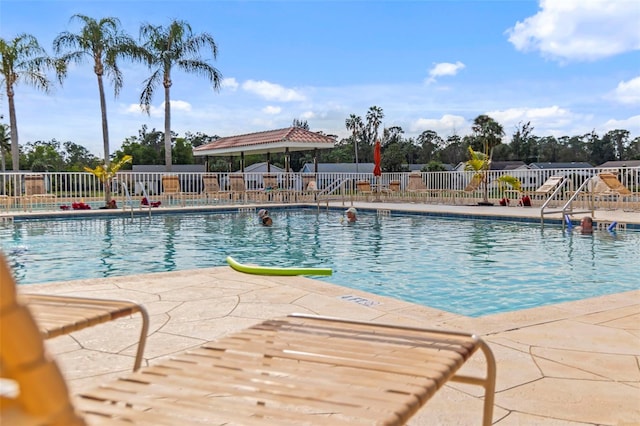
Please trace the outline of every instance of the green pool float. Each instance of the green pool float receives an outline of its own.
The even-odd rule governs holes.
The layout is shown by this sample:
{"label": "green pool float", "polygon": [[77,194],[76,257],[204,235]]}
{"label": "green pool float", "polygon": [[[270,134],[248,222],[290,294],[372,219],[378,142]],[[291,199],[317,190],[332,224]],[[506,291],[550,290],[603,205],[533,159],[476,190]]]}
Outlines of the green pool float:
{"label": "green pool float", "polygon": [[314,268],[282,267],[271,267],[241,264],[235,260],[229,255],[226,260],[230,267],[237,271],[250,274],[276,276],[286,276],[309,275],[325,276],[332,275],[332,268]]}

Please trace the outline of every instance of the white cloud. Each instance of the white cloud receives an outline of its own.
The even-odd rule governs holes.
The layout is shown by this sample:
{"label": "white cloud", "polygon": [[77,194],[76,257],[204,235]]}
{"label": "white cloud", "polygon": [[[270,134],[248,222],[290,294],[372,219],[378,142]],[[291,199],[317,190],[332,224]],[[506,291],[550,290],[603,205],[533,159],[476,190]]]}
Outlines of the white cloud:
{"label": "white cloud", "polygon": [[490,111],[486,113],[495,120],[501,123],[507,122],[512,123],[522,121],[547,120],[551,119],[554,120],[562,119],[570,116],[570,112],[567,110],[554,105],[550,107],[534,108],[512,108],[500,111]]}
{"label": "white cloud", "polygon": [[260,81],[248,80],[242,84],[242,89],[248,92],[253,93],[268,100],[274,100],[284,102],[301,101],[305,101],[305,96],[292,89],[288,89],[276,84],[265,81]]}
{"label": "white cloud", "polygon": [[221,88],[224,89],[228,89],[232,91],[236,91],[238,89],[239,85],[239,84],[235,78],[224,78],[221,83]]}
{"label": "white cloud", "polygon": [[410,132],[421,133],[427,130],[431,130],[437,132],[440,136],[445,137],[455,134],[460,135],[464,135],[468,133],[470,128],[470,124],[464,117],[460,116],[446,114],[437,119],[419,118],[410,124]]}
{"label": "white cloud", "polygon": [[[192,110],[190,102],[174,100],[176,101],[170,101],[171,103],[171,107],[172,111],[185,111],[189,112]],[[160,107],[164,110],[165,103],[163,102]]]}
{"label": "white cloud", "polygon": [[263,107],[262,112],[263,112],[270,115],[274,115],[279,114],[282,110],[282,108],[280,107],[272,106],[268,106],[264,108]]}
{"label": "white cloud", "polygon": [[604,125],[606,131],[621,129],[628,130],[631,134],[632,137],[640,132],[640,115],[637,115],[621,120],[609,119]]}
{"label": "white cloud", "polygon": [[591,61],[623,53],[640,49],[640,33],[638,27],[640,20],[640,8],[635,0],[540,0],[540,10],[537,14],[517,23],[507,31],[509,41],[520,51],[539,51],[543,56],[562,61],[567,60],[584,60]]}
{"label": "white cloud", "polygon": [[534,129],[533,134],[540,136],[552,136],[556,137],[581,134],[589,132],[593,129],[593,116],[589,115],[575,113],[570,110],[555,105],[550,107],[528,108],[512,108],[501,110],[489,111],[484,113],[503,125],[506,141],[510,140],[514,130],[522,124],[529,122]]}
{"label": "white cloud", "polygon": [[461,70],[466,67],[463,63],[459,61],[455,63],[449,63],[445,62],[436,64],[429,70],[429,78],[427,79],[427,83],[431,83],[436,81],[436,78],[443,76],[452,76],[457,74]]}
{"label": "white cloud", "polygon": [[130,114],[132,113],[137,114],[144,113],[144,111],[139,104],[130,104],[124,108],[124,112]]}
{"label": "white cloud", "polygon": [[[173,100],[171,103],[172,112],[175,111],[183,111],[190,112],[192,111],[192,107],[190,103],[185,101]],[[158,106],[150,105],[149,110],[149,115],[152,117],[159,117],[164,116],[164,109],[165,103],[163,102]],[[131,104],[125,108],[125,112],[129,114],[138,114],[142,113],[146,115],[146,112],[141,108],[139,104]]]}
{"label": "white cloud", "polygon": [[640,104],[640,76],[627,81],[620,82],[614,91],[613,95],[614,99],[621,103],[628,104]]}

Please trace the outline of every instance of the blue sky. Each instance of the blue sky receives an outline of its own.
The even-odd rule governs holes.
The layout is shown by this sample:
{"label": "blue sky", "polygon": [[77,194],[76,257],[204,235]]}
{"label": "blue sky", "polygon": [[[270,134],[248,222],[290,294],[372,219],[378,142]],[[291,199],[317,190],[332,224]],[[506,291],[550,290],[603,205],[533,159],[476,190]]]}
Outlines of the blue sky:
{"label": "blue sky", "polygon": [[[76,1],[1,0],[0,5],[0,37],[8,40],[23,32],[35,35],[50,54],[54,37],[65,30],[77,32],[80,26],[69,21],[73,14],[84,14],[97,19],[110,16],[119,18],[125,31],[137,38],[140,24],[166,25],[174,18],[188,21],[196,33],[209,32],[219,45],[218,59],[210,62],[224,75],[223,89],[216,93],[205,79],[174,71],[172,93],[172,130],[183,136],[186,131],[225,136],[289,127],[294,119],[308,120],[311,130],[346,137],[345,121],[351,113],[364,117],[370,106],[381,106],[385,115],[381,126],[402,126],[406,137],[416,137],[425,130],[435,130],[442,136],[469,134],[473,118],[486,113],[502,124],[508,137],[520,123],[530,121],[537,136],[580,135],[594,130],[600,134],[619,128],[630,130],[632,138],[640,135],[640,2],[635,0],[351,1],[230,1],[188,0],[177,1],[93,0]],[[102,157],[102,141],[97,83],[90,64],[72,67],[64,84],[48,95],[21,84],[15,89],[20,144],[38,140],[74,141]],[[163,94],[157,90],[150,117],[140,111],[138,103],[142,83],[149,73],[142,65],[122,63],[125,84],[118,99],[114,98],[112,86],[107,86],[111,151],[118,149],[125,138],[137,135],[142,125],[163,130]],[[7,97],[0,91],[0,112],[8,123]]]}

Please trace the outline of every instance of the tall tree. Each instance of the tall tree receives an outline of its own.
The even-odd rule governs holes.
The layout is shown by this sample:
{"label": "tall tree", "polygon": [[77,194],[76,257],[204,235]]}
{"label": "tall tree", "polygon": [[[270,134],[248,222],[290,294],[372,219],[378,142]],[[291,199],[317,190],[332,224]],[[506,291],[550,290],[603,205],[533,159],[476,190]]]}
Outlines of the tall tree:
{"label": "tall tree", "polygon": [[504,135],[504,131],[502,126],[490,117],[486,115],[479,115],[474,121],[472,126],[473,136],[472,134],[473,144],[480,144],[482,151],[475,151],[470,146],[469,151],[471,159],[467,161],[465,170],[474,170],[480,176],[483,189],[483,203],[488,204],[488,188],[489,182],[488,171],[490,168],[493,149],[498,145],[502,143],[502,139]]}
{"label": "tall tree", "polygon": [[[139,60],[143,58],[143,50],[139,48],[133,39],[122,30],[120,22],[117,18],[109,17],[98,20],[82,14],[76,14],[71,17],[70,22],[79,21],[82,26],[78,34],[67,31],[60,34],[55,38],[53,44],[57,54],[63,53],[60,59],[67,63],[82,63],[87,57],[91,60],[98,84],[101,115],[104,155],[104,168],[109,170],[110,156],[110,149],[106,102],[103,78],[105,74],[111,81],[114,88],[114,94],[117,98],[123,85],[123,76],[118,64],[119,59],[130,59]],[[110,191],[105,191],[105,205],[110,205]]]}
{"label": "tall tree", "polygon": [[218,48],[213,37],[209,33],[194,34],[191,27],[187,22],[179,20],[172,20],[168,26],[155,26],[148,24],[143,25],[140,30],[143,46],[146,51],[152,74],[144,83],[144,87],[140,97],[140,103],[144,110],[149,114],[151,102],[156,88],[161,82],[164,89],[164,110],[165,163],[167,172],[171,170],[172,160],[171,117],[170,89],[172,85],[172,69],[175,67],[185,72],[192,73],[206,77],[213,86],[214,90],[219,90],[222,78],[221,73],[200,56],[200,50],[206,48],[215,60],[217,56]]}
{"label": "tall tree", "polygon": [[489,116],[485,115],[480,115],[475,118],[472,126],[473,136],[475,140],[474,147],[476,150],[481,149],[484,154],[490,158],[491,158],[491,152],[494,147],[502,143],[502,139],[505,134],[502,126]]}
{"label": "tall tree", "polygon": [[307,120],[303,120],[295,118],[292,123],[292,127],[301,128],[305,130],[310,130]]}
{"label": "tall tree", "polygon": [[378,138],[378,130],[384,115],[382,108],[375,106],[371,106],[368,111],[366,115],[366,140],[367,144],[373,146]]}
{"label": "tall tree", "polygon": [[417,141],[421,145],[421,150],[419,160],[420,164],[426,164],[434,160],[439,160],[437,154],[444,146],[444,141],[435,131],[431,130],[425,130],[418,136]]}
{"label": "tall tree", "polygon": [[511,144],[511,160],[521,160],[527,162],[532,162],[536,160],[531,151],[533,138],[532,133],[534,129],[530,122],[522,123],[521,121],[516,128],[512,136],[510,146]]}
{"label": "tall tree", "polygon": [[593,130],[591,133],[584,136],[587,138],[591,151],[591,155],[590,159],[593,165],[597,166],[606,162],[616,159],[614,142],[609,137],[601,138]]}
{"label": "tall tree", "polygon": [[354,146],[355,160],[356,168],[356,172],[358,172],[358,138],[360,138],[364,131],[364,124],[360,116],[356,116],[355,114],[351,114],[349,118],[345,120],[345,124],[346,128],[352,132],[352,138]]}
{"label": "tall tree", "polygon": [[629,140],[630,132],[626,130],[616,129],[617,130],[612,130],[606,133],[603,139],[609,140],[614,144],[615,150],[617,160],[623,160],[625,157],[625,152],[629,144]]}
{"label": "tall tree", "polygon": [[455,166],[464,160],[467,153],[467,148],[465,143],[462,138],[458,135],[454,134],[446,138],[445,146],[440,152],[440,157],[442,162]]}
{"label": "tall tree", "polygon": [[84,167],[88,166],[94,169],[100,162],[99,158],[90,153],[88,149],[71,141],[67,141],[63,143],[64,150],[63,148],[62,156],[64,160],[66,171],[84,171]]}
{"label": "tall tree", "polygon": [[60,143],[54,139],[48,142],[42,141],[29,142],[26,146],[25,153],[25,160],[28,168],[34,171],[41,172],[62,171],[64,167],[64,161],[60,149]]}
{"label": "tall tree", "polygon": [[538,142],[539,147],[538,149],[540,162],[558,162],[558,153],[560,149],[560,145],[555,137],[551,136],[541,138]]}
{"label": "tall tree", "polygon": [[47,77],[45,73],[50,70],[55,70],[58,78],[61,82],[65,72],[64,64],[48,56],[35,37],[28,34],[22,34],[9,41],[0,37],[0,55],[1,65],[0,72],[4,81],[4,85],[8,102],[9,112],[11,144],[12,166],[14,171],[19,171],[19,145],[17,119],[15,108],[15,87],[19,82],[23,82],[47,93],[52,89],[52,83]]}

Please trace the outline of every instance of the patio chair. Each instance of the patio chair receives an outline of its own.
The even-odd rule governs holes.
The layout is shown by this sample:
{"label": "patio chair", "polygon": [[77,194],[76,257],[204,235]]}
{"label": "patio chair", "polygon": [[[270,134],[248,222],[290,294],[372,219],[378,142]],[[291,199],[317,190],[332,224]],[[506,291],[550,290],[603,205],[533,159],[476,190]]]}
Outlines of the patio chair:
{"label": "patio chair", "polygon": [[33,210],[34,206],[42,204],[43,205],[55,203],[56,195],[47,192],[44,175],[25,175],[25,192],[23,198],[23,207],[26,212],[28,206],[29,211]]}
{"label": "patio chair", "polygon": [[178,202],[180,206],[184,206],[184,195],[181,190],[179,177],[176,175],[163,175],[161,180],[162,182],[162,197],[165,201],[165,205],[170,205],[173,203]]}
{"label": "patio chair", "polygon": [[373,193],[372,187],[370,182],[369,181],[361,180],[362,181],[357,181],[356,186],[358,195],[364,197],[365,201],[368,201],[369,198]]}
{"label": "patio chair", "polygon": [[448,190],[446,194],[453,198],[453,203],[456,204],[456,199],[460,197],[465,198],[473,198],[477,196],[477,193],[483,181],[483,175],[480,173],[475,173],[471,179],[467,184],[464,189],[460,190]]}
{"label": "patio chair", "polygon": [[391,180],[388,185],[388,187],[385,187],[381,188],[381,193],[387,197],[390,200],[399,198],[400,194],[401,182],[398,180]]}
{"label": "patio chair", "polygon": [[406,192],[411,196],[425,196],[425,197],[429,194],[429,190],[426,186],[422,178],[422,174],[417,171],[411,171],[408,176],[408,183],[406,188]]}
{"label": "patio chair", "polygon": [[559,186],[564,184],[566,179],[562,176],[550,176],[540,187],[533,191],[521,191],[522,194],[530,197],[532,204],[536,200],[544,200],[548,199]]}
{"label": "patio chair", "polygon": [[7,195],[1,194],[0,195],[0,208],[4,209],[7,211],[9,211],[13,203],[13,201],[11,197]]}
{"label": "patio chair", "polygon": [[263,184],[263,191],[265,192],[259,195],[264,195],[264,198],[269,201],[278,201],[282,198],[280,193],[281,189],[278,183],[277,175],[268,173],[264,174],[262,178]]}
{"label": "patio chair", "polygon": [[[483,425],[490,425],[492,421],[496,369],[493,354],[483,340],[471,334],[343,320],[334,318],[296,315],[269,320],[161,361],[95,389],[82,392],[72,399],[57,364],[45,352],[43,342],[29,309],[16,298],[16,289],[6,264],[0,257],[0,272],[5,279],[0,280],[0,323],[3,327],[0,361],[2,377],[15,385],[12,394],[3,397],[0,415],[1,424],[25,424],[30,419],[35,424],[53,424],[70,425],[93,424],[205,425],[220,424],[265,425],[336,424],[404,424],[449,380],[484,387]],[[455,374],[478,349],[484,354],[487,372],[480,376],[464,376]]]}
{"label": "patio chair", "polygon": [[202,176],[203,182],[203,195],[206,201],[214,200],[215,201],[219,201],[221,197],[225,197],[228,199],[230,194],[229,191],[225,191],[221,190],[218,179],[218,175],[214,173],[207,173]]}
{"label": "patio chair", "polygon": [[20,293],[18,299],[29,308],[34,316],[43,338],[48,339],[68,334],[93,326],[133,315],[139,313],[142,318],[141,332],[133,368],[133,372],[138,370],[142,364],[144,351],[149,325],[149,315],[144,307],[131,301],[89,298],[55,295],[32,294]]}
{"label": "patio chair", "polygon": [[229,181],[231,193],[231,197],[232,201],[240,201],[238,200],[246,201],[246,186],[243,174],[229,174]]}
{"label": "patio chair", "polygon": [[247,187],[244,174],[240,173],[235,174],[229,174],[229,181],[231,193],[231,201],[238,201],[247,202],[250,195],[263,194],[265,190],[261,189],[258,190],[254,189],[247,189]]}
{"label": "patio chair", "polygon": [[[616,208],[622,207],[622,203],[634,197],[636,202],[640,201],[640,192],[633,192],[620,181],[614,173],[598,173],[599,179],[606,185],[608,193],[617,197]],[[633,207],[631,202],[628,203],[629,210],[635,210]]]}

